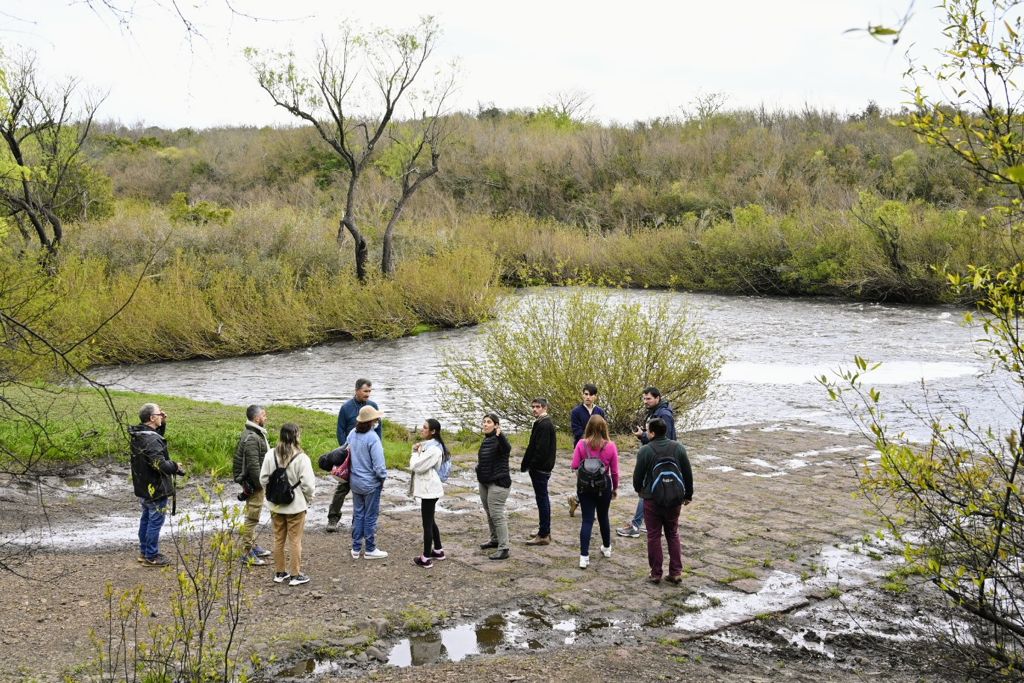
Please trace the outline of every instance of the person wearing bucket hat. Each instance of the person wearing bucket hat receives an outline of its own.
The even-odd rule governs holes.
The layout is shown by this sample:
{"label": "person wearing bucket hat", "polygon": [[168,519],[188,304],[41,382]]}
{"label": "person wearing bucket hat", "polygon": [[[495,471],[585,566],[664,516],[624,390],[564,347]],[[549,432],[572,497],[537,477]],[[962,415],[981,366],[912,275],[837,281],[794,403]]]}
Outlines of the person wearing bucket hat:
{"label": "person wearing bucket hat", "polygon": [[[368,379],[360,378],[355,381],[355,389],[353,397],[344,403],[339,410],[336,434],[339,447],[345,447],[348,435],[356,425],[356,419],[359,412],[364,406],[370,406],[379,410],[378,404],[369,399],[373,389],[372,382]],[[349,482],[339,479],[329,508],[326,532],[331,533],[337,531],[341,520],[341,512],[346,497],[350,490]],[[382,430],[379,421],[375,430],[378,436],[382,438]]]}
{"label": "person wearing bucket hat", "polygon": [[361,555],[366,559],[384,559],[389,554],[376,546],[376,531],[381,493],[384,482],[388,476],[381,439],[374,429],[382,414],[373,406],[364,405],[358,412],[355,426],[348,435],[347,440],[350,450],[350,484],[353,501],[352,544],[352,557],[357,560]]}

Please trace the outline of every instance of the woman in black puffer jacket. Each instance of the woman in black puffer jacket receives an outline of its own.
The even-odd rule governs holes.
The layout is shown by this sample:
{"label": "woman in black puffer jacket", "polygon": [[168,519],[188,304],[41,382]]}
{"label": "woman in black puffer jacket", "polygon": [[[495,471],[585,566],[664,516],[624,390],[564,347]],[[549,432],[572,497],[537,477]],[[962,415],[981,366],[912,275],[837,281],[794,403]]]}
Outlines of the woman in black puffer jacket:
{"label": "woman in black puffer jacket", "polygon": [[507,518],[505,506],[511,487],[509,460],[511,446],[507,438],[501,432],[499,417],[493,413],[487,413],[483,419],[483,427],[484,439],[478,452],[478,463],[476,469],[481,502],[487,515],[490,534],[490,540],[480,545],[483,550],[496,549],[495,553],[488,557],[492,560],[505,560],[510,556]]}

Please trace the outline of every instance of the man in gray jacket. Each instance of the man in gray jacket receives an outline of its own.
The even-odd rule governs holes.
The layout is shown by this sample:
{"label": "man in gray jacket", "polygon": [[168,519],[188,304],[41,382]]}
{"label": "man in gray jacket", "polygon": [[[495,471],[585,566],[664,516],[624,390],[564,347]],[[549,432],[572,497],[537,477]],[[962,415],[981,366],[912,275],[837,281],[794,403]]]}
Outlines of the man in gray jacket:
{"label": "man in gray jacket", "polygon": [[233,461],[233,479],[243,487],[238,499],[246,502],[244,517],[240,533],[244,546],[243,563],[260,566],[268,564],[264,558],[271,555],[270,551],[261,547],[255,543],[255,531],[259,521],[265,498],[263,489],[260,484],[260,473],[264,457],[270,449],[266,428],[267,412],[261,405],[250,405],[246,411],[246,422],[238,442]]}

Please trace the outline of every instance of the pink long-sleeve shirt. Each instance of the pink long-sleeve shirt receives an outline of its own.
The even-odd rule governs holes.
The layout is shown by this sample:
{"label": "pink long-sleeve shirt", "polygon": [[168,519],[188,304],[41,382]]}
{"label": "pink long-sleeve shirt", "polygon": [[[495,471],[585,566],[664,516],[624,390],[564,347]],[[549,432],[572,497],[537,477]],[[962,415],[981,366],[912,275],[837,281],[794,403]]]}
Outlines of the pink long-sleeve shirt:
{"label": "pink long-sleeve shirt", "polygon": [[[614,442],[609,441],[598,451],[590,451],[591,458],[595,455],[600,458],[610,473],[612,480],[613,490],[617,490],[619,483],[619,461],[617,448]],[[575,470],[581,466],[583,461],[588,455],[589,445],[586,440],[580,440],[576,445],[574,452],[571,468]]]}

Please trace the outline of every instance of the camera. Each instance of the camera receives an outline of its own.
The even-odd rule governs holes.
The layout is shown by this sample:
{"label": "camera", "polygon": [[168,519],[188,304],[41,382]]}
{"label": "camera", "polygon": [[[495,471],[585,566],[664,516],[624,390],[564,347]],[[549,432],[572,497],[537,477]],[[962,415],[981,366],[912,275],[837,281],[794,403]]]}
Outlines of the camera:
{"label": "camera", "polygon": [[254,491],[250,485],[246,481],[241,483],[242,490],[237,496],[237,500],[241,501],[245,501],[249,499],[252,495]]}

